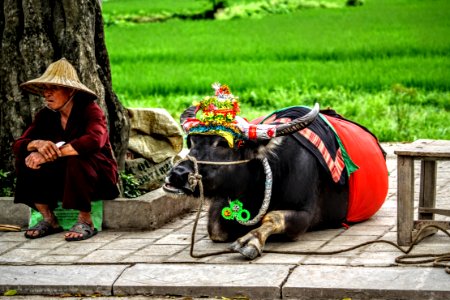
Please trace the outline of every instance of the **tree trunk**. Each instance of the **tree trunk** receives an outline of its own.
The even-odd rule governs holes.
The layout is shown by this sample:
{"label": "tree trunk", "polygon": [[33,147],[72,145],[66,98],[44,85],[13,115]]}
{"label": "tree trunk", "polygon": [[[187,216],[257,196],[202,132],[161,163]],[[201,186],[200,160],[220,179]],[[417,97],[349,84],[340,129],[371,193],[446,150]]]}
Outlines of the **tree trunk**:
{"label": "tree trunk", "polygon": [[49,64],[63,57],[72,63],[76,69],[81,82],[96,92],[99,97],[98,102],[104,111],[108,121],[111,141],[120,170],[124,168],[124,159],[128,144],[129,130],[129,121],[127,111],[121,104],[112,89],[111,72],[108,55],[104,38],[103,24],[100,3],[96,0],[0,0],[0,146],[0,170],[13,171],[13,155],[11,149],[12,142],[19,137],[32,120],[37,110],[43,107],[42,98],[23,91],[19,88],[19,84],[28,80],[38,77],[43,73]]}

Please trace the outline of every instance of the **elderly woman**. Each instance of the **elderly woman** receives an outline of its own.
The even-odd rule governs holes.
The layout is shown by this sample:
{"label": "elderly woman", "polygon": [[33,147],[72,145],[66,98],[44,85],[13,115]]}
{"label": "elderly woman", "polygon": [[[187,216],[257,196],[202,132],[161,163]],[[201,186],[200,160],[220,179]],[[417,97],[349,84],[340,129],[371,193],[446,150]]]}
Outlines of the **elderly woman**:
{"label": "elderly woman", "polygon": [[120,193],[117,186],[118,180],[117,165],[112,152],[105,117],[101,109],[94,101],[97,97],[95,93],[80,82],[74,67],[63,57],[50,65],[41,77],[22,83],[21,87],[29,92],[44,96],[46,106],[37,113],[31,125],[13,145],[13,151],[16,157],[17,181],[14,203],[23,203],[39,211],[43,216],[43,220],[25,232],[26,238],[38,238],[63,231],[53,212],[57,205],[58,201],[62,201],[62,207],[66,209],[74,209],[79,211],[78,222],[64,235],[67,241],[85,240],[96,234],[91,217],[91,201],[113,199]]}

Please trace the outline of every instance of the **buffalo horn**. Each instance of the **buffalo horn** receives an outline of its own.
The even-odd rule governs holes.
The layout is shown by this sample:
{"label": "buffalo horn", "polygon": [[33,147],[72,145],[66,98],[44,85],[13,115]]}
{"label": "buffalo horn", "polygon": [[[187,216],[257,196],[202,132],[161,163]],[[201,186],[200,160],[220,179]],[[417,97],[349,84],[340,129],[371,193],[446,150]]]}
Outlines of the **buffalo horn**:
{"label": "buffalo horn", "polygon": [[304,128],[314,121],[317,116],[319,112],[319,105],[320,104],[316,103],[311,111],[305,115],[296,119],[295,119],[288,123],[277,126],[275,136],[283,136],[288,135],[303,129]]}
{"label": "buffalo horn", "polygon": [[180,119],[180,124],[182,124],[189,118],[195,118],[196,114],[196,112],[197,106],[191,106],[188,108],[181,114]]}

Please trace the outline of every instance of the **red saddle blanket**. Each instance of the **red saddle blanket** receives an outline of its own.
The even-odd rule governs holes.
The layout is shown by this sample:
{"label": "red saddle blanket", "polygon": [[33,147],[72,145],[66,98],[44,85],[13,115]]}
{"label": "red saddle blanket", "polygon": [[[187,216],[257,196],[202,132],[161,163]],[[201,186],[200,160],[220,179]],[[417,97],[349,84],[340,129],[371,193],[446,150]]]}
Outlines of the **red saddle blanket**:
{"label": "red saddle blanket", "polygon": [[349,205],[347,215],[347,222],[359,222],[368,219],[378,211],[383,204],[386,198],[388,190],[388,173],[384,153],[379,144],[377,139],[367,130],[359,125],[339,117],[322,114],[333,127],[350,157],[353,162],[358,166],[357,170],[351,173],[349,180]]}
{"label": "red saddle blanket", "polygon": [[[377,139],[369,130],[354,122],[345,119],[333,110],[321,110],[320,118],[318,118],[306,128],[295,134],[294,138],[312,152],[337,184],[345,184],[348,178],[349,186],[349,203],[346,221],[350,223],[363,221],[368,219],[376,213],[383,204],[386,198],[388,190],[388,173],[385,158],[385,153],[379,144]],[[284,123],[307,113],[310,109],[298,106],[279,110],[266,117],[262,117],[252,121],[253,124],[264,123]]]}

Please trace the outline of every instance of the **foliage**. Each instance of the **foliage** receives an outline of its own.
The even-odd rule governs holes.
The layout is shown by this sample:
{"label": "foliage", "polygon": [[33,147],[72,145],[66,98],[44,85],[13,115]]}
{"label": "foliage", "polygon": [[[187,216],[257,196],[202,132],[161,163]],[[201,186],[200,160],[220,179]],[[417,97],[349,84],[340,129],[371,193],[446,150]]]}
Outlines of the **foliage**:
{"label": "foliage", "polygon": [[335,8],[339,6],[334,3],[330,3],[329,1],[296,0],[295,0],[260,0],[262,1],[257,1],[246,4],[242,4],[230,6],[227,7],[217,14],[216,18],[220,20],[227,20],[241,18],[259,18],[263,16],[274,14],[285,14],[295,12],[296,10],[310,8]]}
{"label": "foliage", "polygon": [[364,0],[347,0],[346,3],[347,6],[359,6],[364,4]]}
{"label": "foliage", "polygon": [[123,192],[124,196],[128,198],[134,198],[146,193],[140,190],[139,189],[139,184],[138,182],[132,174],[127,174],[123,171],[119,173],[120,178],[122,182]]}
{"label": "foliage", "polygon": [[0,169],[0,197],[9,197],[14,196],[15,185],[16,183],[16,178],[14,172],[7,171]]}
{"label": "foliage", "polygon": [[17,294],[17,290],[7,289],[9,290],[7,290],[2,294],[5,296],[15,296]]}
{"label": "foliage", "polygon": [[404,138],[409,136],[411,130],[413,130],[411,123],[411,119],[409,111],[412,108],[410,104],[414,104],[414,102],[417,102],[417,91],[413,88],[407,88],[401,85],[396,84],[393,88],[393,92],[389,100],[390,106],[394,108],[394,112],[396,121],[396,125],[397,133],[400,138]]}

